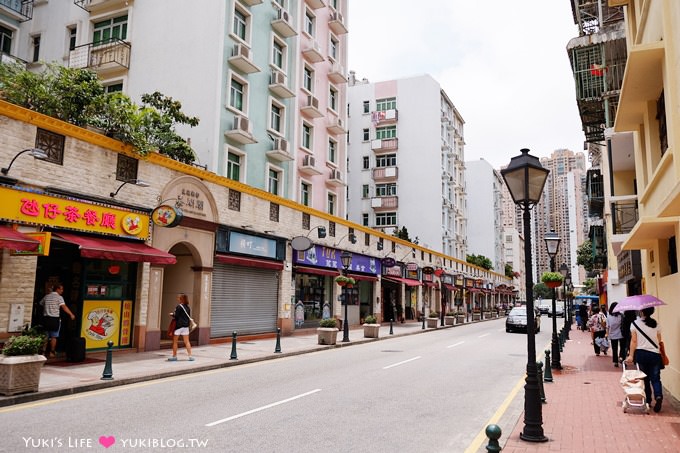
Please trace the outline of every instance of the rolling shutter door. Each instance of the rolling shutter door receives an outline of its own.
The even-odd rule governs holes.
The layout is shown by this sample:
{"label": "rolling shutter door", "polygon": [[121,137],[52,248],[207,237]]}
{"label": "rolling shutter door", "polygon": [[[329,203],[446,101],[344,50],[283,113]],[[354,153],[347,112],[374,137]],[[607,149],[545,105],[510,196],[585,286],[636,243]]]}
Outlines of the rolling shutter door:
{"label": "rolling shutter door", "polygon": [[261,333],[275,332],[277,327],[278,287],[277,271],[251,267],[244,267],[215,263],[213,274],[213,282],[211,312],[211,338],[230,337],[235,330],[239,335]]}

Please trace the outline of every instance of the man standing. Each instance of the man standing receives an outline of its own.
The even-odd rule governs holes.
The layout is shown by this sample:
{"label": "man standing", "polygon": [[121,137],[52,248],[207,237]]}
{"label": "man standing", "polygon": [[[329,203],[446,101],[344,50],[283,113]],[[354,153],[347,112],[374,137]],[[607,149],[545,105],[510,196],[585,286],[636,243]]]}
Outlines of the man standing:
{"label": "man standing", "polygon": [[63,292],[63,284],[57,284],[52,287],[52,292],[44,296],[40,303],[43,308],[43,322],[47,331],[49,340],[48,349],[49,357],[56,357],[56,351],[57,339],[59,336],[61,322],[60,319],[60,310],[62,310],[70,316],[71,320],[75,320],[75,316],[67,306],[62,296]]}

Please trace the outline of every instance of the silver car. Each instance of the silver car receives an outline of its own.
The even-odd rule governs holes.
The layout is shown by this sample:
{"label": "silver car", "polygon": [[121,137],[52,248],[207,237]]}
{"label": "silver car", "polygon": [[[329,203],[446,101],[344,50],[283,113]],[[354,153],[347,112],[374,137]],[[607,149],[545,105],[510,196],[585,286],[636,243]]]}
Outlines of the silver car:
{"label": "silver car", "polygon": [[[513,307],[506,319],[506,332],[521,331],[527,332],[527,317],[526,306],[521,307]],[[536,333],[540,332],[540,313],[536,308],[535,310],[534,320],[535,332]]]}

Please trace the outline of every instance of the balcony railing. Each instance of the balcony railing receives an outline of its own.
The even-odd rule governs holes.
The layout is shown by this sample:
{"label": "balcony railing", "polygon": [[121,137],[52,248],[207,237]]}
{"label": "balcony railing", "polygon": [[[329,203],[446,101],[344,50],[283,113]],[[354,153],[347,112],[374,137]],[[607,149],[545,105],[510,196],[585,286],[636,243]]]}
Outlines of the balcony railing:
{"label": "balcony railing", "polygon": [[376,152],[389,151],[397,150],[398,146],[398,138],[392,138],[390,139],[375,139],[371,141],[371,149]]}
{"label": "balcony railing", "polygon": [[8,9],[13,13],[16,13],[16,15],[12,14],[18,20],[23,22],[32,19],[34,0],[0,0],[0,5]]}
{"label": "balcony railing", "polygon": [[129,69],[131,48],[130,44],[117,38],[111,38],[111,39],[83,45],[77,47],[72,50],[69,55],[69,67],[74,68],[90,68],[103,71],[110,69],[122,68]]}
{"label": "balcony railing", "polygon": [[0,52],[0,64],[9,64],[14,63],[19,64],[25,67],[29,64],[25,61],[15,56],[2,52]]}
{"label": "balcony railing", "polygon": [[398,208],[398,196],[383,196],[379,197],[373,197],[371,200],[371,206],[374,210],[378,211],[387,209],[389,210]]}
{"label": "balcony railing", "polygon": [[375,181],[396,180],[398,177],[398,167],[391,166],[389,167],[377,167],[372,170],[372,176]]}
{"label": "balcony railing", "polygon": [[636,199],[634,200],[624,200],[611,203],[611,210],[613,222],[613,234],[629,234],[638,221],[638,203]]}

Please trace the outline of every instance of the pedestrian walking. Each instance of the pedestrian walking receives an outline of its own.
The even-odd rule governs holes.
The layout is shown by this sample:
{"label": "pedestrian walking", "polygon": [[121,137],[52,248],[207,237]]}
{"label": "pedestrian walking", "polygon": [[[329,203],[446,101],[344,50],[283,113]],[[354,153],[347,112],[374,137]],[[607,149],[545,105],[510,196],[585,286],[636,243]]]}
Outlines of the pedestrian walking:
{"label": "pedestrian walking", "polygon": [[168,361],[177,361],[177,356],[179,336],[181,336],[188,355],[188,360],[193,361],[191,346],[189,338],[190,328],[190,317],[191,309],[189,306],[188,296],[181,292],[178,296],[178,304],[170,315],[173,316],[176,322],[176,328],[173,336],[172,353],[172,357],[168,358]]}
{"label": "pedestrian walking", "polygon": [[60,315],[62,310],[70,317],[72,321],[75,320],[75,316],[66,304],[62,296],[64,289],[62,284],[56,284],[52,287],[52,291],[41,299],[39,304],[43,309],[43,322],[49,339],[47,351],[48,357],[52,358],[56,357],[57,340],[60,335],[61,321]]}
{"label": "pedestrian walking", "polygon": [[592,333],[593,343],[594,349],[596,356],[599,356],[602,351],[607,356],[608,348],[608,344],[605,344],[606,336],[606,316],[601,312],[599,307],[593,307],[592,311],[593,313],[588,321],[587,326]]}
{"label": "pedestrian walking", "polygon": [[610,305],[606,320],[606,327],[607,335],[606,335],[610,342],[612,350],[612,360],[615,367],[619,367],[619,363],[625,359],[626,355],[626,349],[623,343],[624,339],[621,329],[622,327],[623,317],[622,313],[614,312],[614,308],[618,305],[618,302],[614,302]]}
{"label": "pedestrian walking", "polygon": [[656,320],[651,317],[655,310],[653,306],[640,311],[640,317],[631,324],[631,337],[630,352],[626,359],[627,363],[635,362],[646,375],[644,379],[646,402],[651,405],[653,391],[655,403],[653,407],[654,412],[660,412],[663,399],[662,383],[660,377],[660,372],[662,365],[661,355],[659,351],[659,345],[662,341],[661,330]]}
{"label": "pedestrian walking", "polygon": [[582,331],[586,331],[587,329],[586,325],[588,320],[588,307],[586,301],[583,301],[581,305],[579,307],[579,314],[580,322],[579,327]]}

